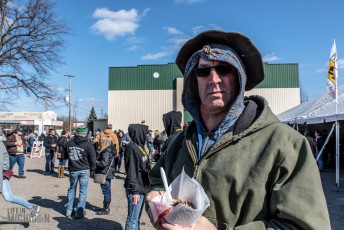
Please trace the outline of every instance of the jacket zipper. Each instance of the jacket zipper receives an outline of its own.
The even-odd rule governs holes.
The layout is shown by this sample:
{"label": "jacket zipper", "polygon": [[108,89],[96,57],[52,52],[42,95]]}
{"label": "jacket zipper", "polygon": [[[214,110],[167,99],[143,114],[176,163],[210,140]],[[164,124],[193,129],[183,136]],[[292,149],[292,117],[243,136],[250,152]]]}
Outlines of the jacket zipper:
{"label": "jacket zipper", "polygon": [[195,167],[193,178],[195,178],[198,182],[200,178],[199,174],[200,175],[199,169],[201,165],[205,158],[207,158],[212,155],[216,153],[218,150],[226,147],[230,145],[233,141],[234,140],[229,140],[224,144],[210,151],[204,156],[203,156],[199,162],[198,161],[196,153],[193,150],[193,148],[191,148],[189,143],[187,140],[186,146],[189,153],[194,163],[194,167]]}

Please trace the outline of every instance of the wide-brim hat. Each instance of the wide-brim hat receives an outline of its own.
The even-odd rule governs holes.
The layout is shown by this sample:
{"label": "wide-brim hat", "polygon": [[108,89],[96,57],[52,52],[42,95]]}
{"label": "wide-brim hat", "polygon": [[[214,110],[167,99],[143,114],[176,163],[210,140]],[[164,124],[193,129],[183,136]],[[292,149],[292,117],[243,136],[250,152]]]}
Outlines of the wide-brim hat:
{"label": "wide-brim hat", "polygon": [[185,43],[180,50],[178,54],[176,59],[176,63],[181,72],[184,74],[187,63],[191,56],[197,51],[201,50],[205,45],[214,44],[223,44],[228,46],[235,50],[238,55],[243,63],[246,71],[247,78],[247,82],[245,88],[246,91],[253,89],[255,86],[264,80],[264,72],[262,58],[260,53],[256,46],[252,42],[251,40],[244,35],[238,32],[226,32],[215,30],[209,30],[199,34]]}

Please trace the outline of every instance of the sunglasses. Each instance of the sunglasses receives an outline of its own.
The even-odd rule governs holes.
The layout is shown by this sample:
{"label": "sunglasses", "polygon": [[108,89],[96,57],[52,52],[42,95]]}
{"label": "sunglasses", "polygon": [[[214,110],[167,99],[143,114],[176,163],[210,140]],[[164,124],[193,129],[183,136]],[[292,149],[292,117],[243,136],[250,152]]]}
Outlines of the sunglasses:
{"label": "sunglasses", "polygon": [[236,73],[236,69],[233,66],[229,65],[219,65],[215,66],[211,66],[205,67],[194,68],[194,71],[197,77],[207,77],[209,76],[212,69],[215,69],[216,73],[220,76],[225,76],[231,74]]}

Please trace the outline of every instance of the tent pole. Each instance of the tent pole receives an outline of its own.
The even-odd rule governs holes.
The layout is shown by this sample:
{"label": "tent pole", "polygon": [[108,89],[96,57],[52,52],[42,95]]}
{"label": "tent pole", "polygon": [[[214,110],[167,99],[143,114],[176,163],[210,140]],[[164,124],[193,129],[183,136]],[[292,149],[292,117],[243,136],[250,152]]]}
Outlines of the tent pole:
{"label": "tent pole", "polygon": [[336,128],[337,120],[336,123],[333,124],[331,129],[326,139],[325,140],[321,149],[319,152],[318,154],[317,152],[316,162],[318,162],[320,158],[321,156],[322,158],[322,154],[328,142],[331,135],[334,130],[335,126]]}
{"label": "tent pole", "polygon": [[339,187],[339,171],[340,173],[339,166],[340,157],[339,152],[339,122],[337,119],[336,124],[336,187],[340,188]]}

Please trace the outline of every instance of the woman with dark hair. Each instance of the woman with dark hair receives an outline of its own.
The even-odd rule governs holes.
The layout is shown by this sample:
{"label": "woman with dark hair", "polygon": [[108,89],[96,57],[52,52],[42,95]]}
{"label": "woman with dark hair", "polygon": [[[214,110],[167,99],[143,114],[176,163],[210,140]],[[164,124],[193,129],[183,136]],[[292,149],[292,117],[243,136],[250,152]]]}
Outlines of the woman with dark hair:
{"label": "woman with dark hair", "polygon": [[59,161],[58,172],[58,178],[64,178],[64,169],[66,161],[66,159],[64,159],[64,152],[65,146],[68,140],[68,136],[69,132],[65,130],[63,130],[60,137],[59,138],[57,142],[57,157]]}
{"label": "woman with dark hair", "polygon": [[119,144],[119,158],[118,156],[115,160],[115,169],[117,173],[122,173],[122,171],[120,170],[123,157],[124,153],[124,146],[122,144],[122,139],[124,135],[124,132],[121,130],[120,129],[117,133],[118,140]]}

